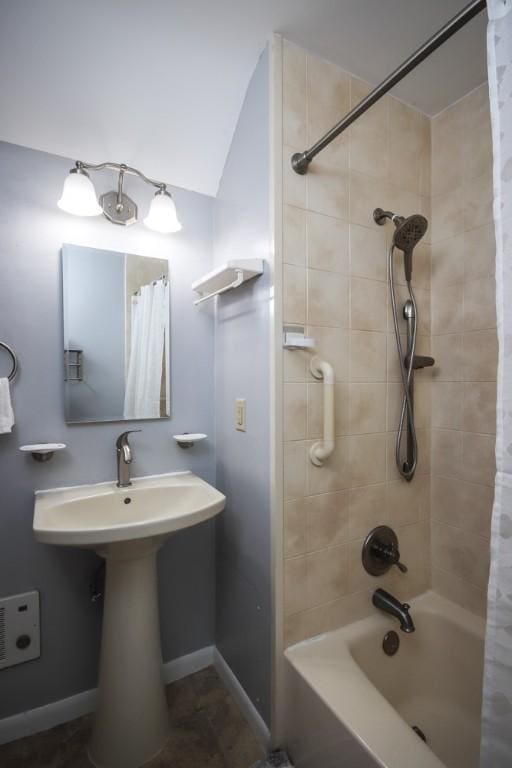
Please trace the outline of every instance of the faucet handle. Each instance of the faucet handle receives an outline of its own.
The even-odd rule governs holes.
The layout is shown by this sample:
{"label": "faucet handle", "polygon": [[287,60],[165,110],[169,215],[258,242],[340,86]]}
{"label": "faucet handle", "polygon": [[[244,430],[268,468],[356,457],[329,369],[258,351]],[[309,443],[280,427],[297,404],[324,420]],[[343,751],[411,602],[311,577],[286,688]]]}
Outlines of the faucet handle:
{"label": "faucet handle", "polygon": [[391,565],[395,565],[399,569],[401,573],[408,573],[408,567],[400,561],[400,553],[397,545],[393,542],[387,545],[380,546],[380,542],[377,542],[374,547],[375,554],[380,557]]}
{"label": "faucet handle", "polygon": [[375,551],[378,556],[380,556],[391,565],[395,565],[403,574],[408,572],[407,566],[400,561],[400,553],[398,549],[398,542],[391,541],[389,544],[381,546],[378,541],[375,545]]}
{"label": "faucet handle", "polygon": [[402,574],[408,571],[407,566],[400,561],[400,555],[397,536],[393,530],[387,526],[382,525],[375,528],[369,533],[364,543],[362,553],[362,560],[365,570],[372,575],[377,576],[383,575],[395,564]]}

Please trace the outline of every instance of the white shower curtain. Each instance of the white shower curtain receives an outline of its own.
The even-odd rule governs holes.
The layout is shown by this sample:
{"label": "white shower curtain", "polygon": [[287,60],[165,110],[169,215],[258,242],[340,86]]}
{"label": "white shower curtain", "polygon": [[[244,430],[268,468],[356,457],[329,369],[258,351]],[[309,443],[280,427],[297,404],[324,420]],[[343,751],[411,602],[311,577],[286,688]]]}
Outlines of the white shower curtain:
{"label": "white shower curtain", "polygon": [[154,283],[141,288],[140,295],[132,296],[131,317],[131,346],[125,392],[124,415],[125,419],[150,418],[160,418],[160,403],[164,349],[166,339],[169,313],[167,285],[164,280],[159,280]]}
{"label": "white shower curtain", "polygon": [[488,72],[493,139],[494,218],[496,242],[496,293],[499,347],[496,454],[497,470],[491,532],[491,564],[489,581],[482,716],[481,768],[510,768],[512,764],[512,0],[488,0]]}

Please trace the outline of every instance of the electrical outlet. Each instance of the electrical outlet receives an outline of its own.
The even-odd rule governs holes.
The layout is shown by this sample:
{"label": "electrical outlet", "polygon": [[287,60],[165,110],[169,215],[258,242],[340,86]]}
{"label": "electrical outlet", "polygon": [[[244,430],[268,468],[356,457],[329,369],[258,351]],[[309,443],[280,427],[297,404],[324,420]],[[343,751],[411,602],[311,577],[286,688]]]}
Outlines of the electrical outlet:
{"label": "electrical outlet", "polygon": [[237,398],[235,401],[235,427],[237,431],[246,431],[246,400],[242,398]]}
{"label": "electrical outlet", "polygon": [[0,599],[0,669],[22,663],[40,657],[40,651],[39,593],[34,591]]}

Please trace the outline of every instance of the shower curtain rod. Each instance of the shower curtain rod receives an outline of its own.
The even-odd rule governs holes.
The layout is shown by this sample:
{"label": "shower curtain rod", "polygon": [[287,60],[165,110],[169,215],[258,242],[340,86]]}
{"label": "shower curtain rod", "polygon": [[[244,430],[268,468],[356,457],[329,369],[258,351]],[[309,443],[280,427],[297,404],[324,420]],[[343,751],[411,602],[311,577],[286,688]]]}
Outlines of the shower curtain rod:
{"label": "shower curtain rod", "polygon": [[422,45],[348,113],[329,131],[308,150],[294,154],[291,159],[291,163],[295,172],[301,175],[306,174],[310,163],[314,157],[324,149],[341,133],[364,113],[396,84],[400,81],[434,51],[478,14],[486,8],[486,0],[473,0]]}

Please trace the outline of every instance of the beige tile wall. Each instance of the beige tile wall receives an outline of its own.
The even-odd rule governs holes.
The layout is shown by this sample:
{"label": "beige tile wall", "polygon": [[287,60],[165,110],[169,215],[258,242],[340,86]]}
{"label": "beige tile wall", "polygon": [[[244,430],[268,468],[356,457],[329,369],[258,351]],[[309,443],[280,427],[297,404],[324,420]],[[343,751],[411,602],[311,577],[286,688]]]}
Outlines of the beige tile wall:
{"label": "beige tile wall", "polygon": [[489,527],[493,496],[497,351],[494,268],[495,250],[492,216],[492,152],[487,84],[484,84],[432,120],[432,353],[436,360],[432,390],[432,580],[434,588],[447,597],[480,614],[485,612],[489,557]]}
{"label": "beige tile wall", "polygon": [[[394,442],[400,398],[399,372],[386,281],[387,247],[392,228],[376,226],[371,215],[376,206],[394,209],[405,215],[421,211],[430,218],[430,121],[419,112],[386,96],[314,161],[305,177],[290,170],[290,156],[313,142],[368,92],[368,84],[284,41],[283,80],[284,167],[283,254],[284,323],[304,325],[317,342],[317,352],[335,366],[337,450],[323,468],[314,467],[308,459],[308,448],[321,431],[322,386],[309,374],[307,353],[284,351],[284,478],[285,644],[338,626],[372,611],[370,593],[378,586],[386,586],[402,600],[430,586],[430,370],[418,372],[416,396],[420,457],[418,472],[411,485],[398,478],[394,463]],[[380,523],[390,523],[398,533],[403,560],[409,567],[409,574],[391,573],[378,581],[363,571],[360,558],[363,539],[372,527]],[[430,248],[427,237],[416,253],[414,277],[421,319],[418,350],[427,354],[430,350]],[[400,258],[396,268],[403,274]]]}

